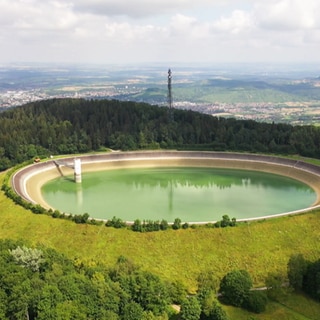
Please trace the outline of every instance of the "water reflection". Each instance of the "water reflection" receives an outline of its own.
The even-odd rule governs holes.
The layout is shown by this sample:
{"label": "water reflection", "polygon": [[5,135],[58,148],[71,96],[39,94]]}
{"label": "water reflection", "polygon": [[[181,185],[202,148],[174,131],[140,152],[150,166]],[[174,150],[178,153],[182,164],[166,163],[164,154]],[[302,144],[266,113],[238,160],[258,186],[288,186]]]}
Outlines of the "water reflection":
{"label": "water reflection", "polygon": [[145,188],[158,188],[171,189],[183,187],[187,187],[199,189],[204,188],[212,188],[225,189],[237,186],[246,187],[252,186],[257,187],[281,189],[289,187],[304,190],[306,186],[293,179],[273,174],[241,170],[221,169],[214,169],[213,173],[204,168],[205,169],[198,168],[194,171],[192,168],[178,169],[174,168],[172,169],[156,169],[145,170],[138,173],[133,173],[129,172],[125,173],[128,178],[125,182],[126,185],[133,186],[138,189]]}
{"label": "water reflection", "polygon": [[83,191],[82,184],[80,183],[76,183],[76,193],[77,203],[78,207],[81,207],[83,203]]}

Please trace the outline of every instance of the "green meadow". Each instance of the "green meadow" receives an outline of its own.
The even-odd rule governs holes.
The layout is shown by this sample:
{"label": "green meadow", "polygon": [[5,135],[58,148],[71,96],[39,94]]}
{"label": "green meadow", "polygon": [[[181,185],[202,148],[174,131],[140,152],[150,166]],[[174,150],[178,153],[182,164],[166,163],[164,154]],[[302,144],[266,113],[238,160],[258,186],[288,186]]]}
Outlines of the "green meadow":
{"label": "green meadow", "polygon": [[[104,226],[82,225],[65,220],[55,219],[46,215],[36,215],[16,205],[0,191],[0,239],[23,239],[30,245],[42,245],[53,248],[80,263],[91,264],[102,263],[108,266],[113,266],[120,255],[127,257],[142,268],[150,271],[172,281],[178,281],[185,285],[191,293],[196,291],[196,279],[200,273],[210,271],[221,279],[228,271],[236,269],[245,269],[251,274],[255,287],[264,286],[266,277],[271,273],[285,279],[288,259],[293,254],[302,253],[307,260],[314,261],[320,258],[320,211],[316,211],[302,215],[290,216],[264,221],[239,224],[237,227],[221,228],[209,228],[203,227],[146,233],[137,233],[130,230],[109,228]],[[257,315],[232,307],[225,307],[231,319],[267,319],[316,319],[320,312],[320,304],[308,299],[304,295],[284,294],[279,301],[269,303],[267,311],[263,314]],[[5,174],[1,172],[0,177],[1,186]]]}

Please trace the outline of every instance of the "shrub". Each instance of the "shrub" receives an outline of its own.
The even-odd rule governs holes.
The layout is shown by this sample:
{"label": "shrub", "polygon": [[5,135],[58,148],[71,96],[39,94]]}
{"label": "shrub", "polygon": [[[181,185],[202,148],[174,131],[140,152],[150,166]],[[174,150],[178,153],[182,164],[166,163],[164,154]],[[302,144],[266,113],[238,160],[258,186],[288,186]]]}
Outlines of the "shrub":
{"label": "shrub", "polygon": [[220,286],[220,292],[224,301],[229,304],[237,307],[241,307],[244,302],[248,298],[249,292],[252,286],[252,280],[249,274],[246,270],[235,270],[226,274],[221,281]]}
{"label": "shrub", "polygon": [[55,210],[54,211],[52,214],[52,217],[55,218],[60,218],[62,216],[60,212],[61,211]]}
{"label": "shrub", "polygon": [[142,225],[140,220],[138,219],[136,219],[131,227],[132,230],[136,232],[142,232]]}
{"label": "shrub", "polygon": [[74,215],[72,219],[75,223],[79,224],[83,224],[87,223],[87,222],[89,218],[89,214],[87,213],[82,214],[84,215]]}
{"label": "shrub", "polygon": [[228,215],[223,215],[222,220],[218,221],[213,225],[216,227],[227,227],[232,226],[230,227],[236,226],[236,218],[234,218],[230,219]]}
{"label": "shrub", "polygon": [[172,224],[172,229],[177,230],[181,228],[181,220],[180,218],[176,218],[174,221],[173,226]]}
{"label": "shrub", "polygon": [[89,220],[88,221],[87,223],[92,225],[99,226],[103,225],[103,221],[94,219],[93,218]]}
{"label": "shrub", "polygon": [[189,228],[189,224],[187,222],[183,224],[182,227],[184,229],[188,229]]}
{"label": "shrub", "polygon": [[113,220],[108,220],[105,225],[106,225],[106,227],[123,228],[125,228],[127,226],[126,223],[119,218],[116,218],[115,216],[111,219]]}
{"label": "shrub", "polygon": [[31,211],[36,214],[42,214],[46,212],[46,211],[41,205],[37,204],[32,206],[31,207]]}
{"label": "shrub", "polygon": [[160,229],[163,230],[167,230],[169,227],[169,225],[167,221],[166,220],[162,220],[160,224]]}
{"label": "shrub", "polygon": [[255,313],[261,313],[265,311],[268,300],[266,293],[262,291],[250,291],[246,299],[243,304],[243,307],[248,310]]}

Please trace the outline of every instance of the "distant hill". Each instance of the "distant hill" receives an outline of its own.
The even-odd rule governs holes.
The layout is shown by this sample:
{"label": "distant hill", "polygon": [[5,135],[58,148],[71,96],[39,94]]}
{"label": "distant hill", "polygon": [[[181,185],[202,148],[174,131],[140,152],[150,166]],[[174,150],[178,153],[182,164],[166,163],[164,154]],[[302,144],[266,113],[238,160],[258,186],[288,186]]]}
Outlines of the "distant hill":
{"label": "distant hill", "polygon": [[[183,101],[206,103],[249,103],[253,102],[260,103],[272,103],[276,104],[288,102],[288,101],[301,102],[320,100],[320,91],[319,87],[315,86],[314,81],[302,82],[267,82],[259,80],[221,79],[210,79],[194,83],[184,84],[174,84],[174,96],[176,102]],[[128,95],[128,98],[133,100],[140,99],[146,102],[156,101],[160,104],[165,102],[166,92],[165,88],[161,87],[149,88],[137,94]]]}

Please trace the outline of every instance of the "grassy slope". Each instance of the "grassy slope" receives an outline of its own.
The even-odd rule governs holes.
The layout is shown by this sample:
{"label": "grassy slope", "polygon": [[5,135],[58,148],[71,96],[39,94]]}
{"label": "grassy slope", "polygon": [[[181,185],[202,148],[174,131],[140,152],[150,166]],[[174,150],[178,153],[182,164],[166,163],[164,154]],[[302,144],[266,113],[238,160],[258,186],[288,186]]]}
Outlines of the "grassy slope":
{"label": "grassy slope", "polygon": [[179,88],[175,89],[175,97],[183,99],[187,94],[190,99],[203,102],[212,103],[218,102],[223,103],[250,103],[254,102],[261,103],[265,103],[269,102],[277,104],[282,103],[289,101],[302,101],[307,100],[302,97],[299,97],[293,94],[288,93],[269,88],[267,89],[259,89],[248,86],[243,87],[232,88],[224,87],[220,88],[212,87],[207,87],[201,88],[201,95],[197,91],[196,87],[193,92],[187,93],[190,91],[189,88]]}
{"label": "grassy slope", "polygon": [[[53,219],[47,216],[33,214],[14,204],[0,192],[0,238],[24,239],[33,244],[42,244],[56,249],[72,258],[76,257],[85,262],[89,263],[93,260],[102,262],[108,265],[113,265],[119,255],[124,255],[143,267],[168,279],[176,279],[181,281],[191,290],[196,289],[195,277],[202,271],[212,270],[220,277],[232,269],[245,269],[249,271],[257,286],[264,284],[264,279],[268,272],[285,274],[287,261],[292,253],[302,253],[307,259],[315,260],[320,258],[320,231],[319,227],[320,217],[320,211],[303,215],[241,225],[235,228],[217,229],[204,228],[140,234],[125,230],[85,225],[77,225],[68,221]],[[272,319],[271,315],[281,313],[285,315],[280,319],[314,319],[310,317],[300,317],[293,318],[291,310],[278,305],[270,304],[268,315],[254,316],[258,319]],[[233,308],[227,308],[230,315],[237,314],[236,319],[249,319],[246,313]],[[298,303],[291,303],[294,309],[298,307]],[[0,185],[4,175],[0,173]],[[317,310],[320,314],[320,305]]]}

